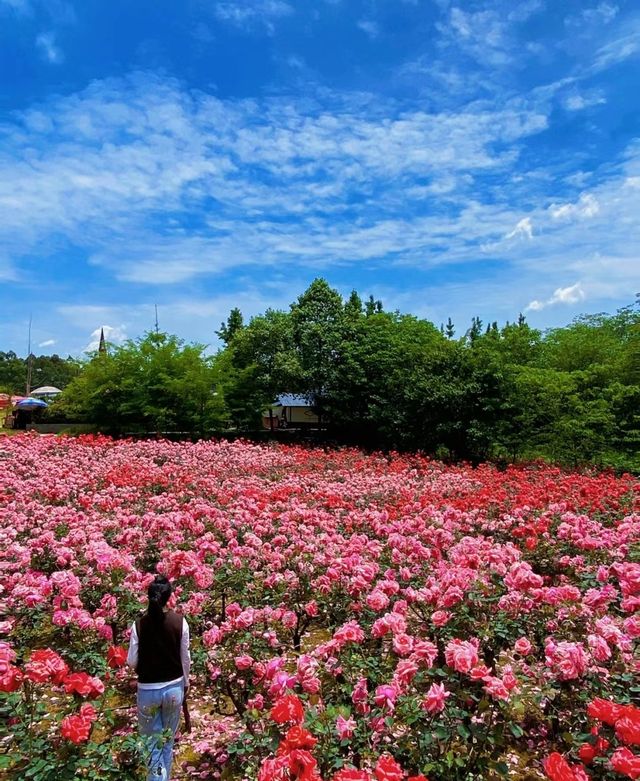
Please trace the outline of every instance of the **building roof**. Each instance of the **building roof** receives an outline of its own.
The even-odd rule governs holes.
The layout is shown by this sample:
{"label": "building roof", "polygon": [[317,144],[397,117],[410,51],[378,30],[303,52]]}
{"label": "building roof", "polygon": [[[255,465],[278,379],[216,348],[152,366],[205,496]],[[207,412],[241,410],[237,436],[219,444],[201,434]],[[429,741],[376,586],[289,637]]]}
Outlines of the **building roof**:
{"label": "building roof", "polygon": [[276,399],[275,406],[290,407],[309,407],[313,406],[313,402],[306,395],[292,394],[281,394]]}

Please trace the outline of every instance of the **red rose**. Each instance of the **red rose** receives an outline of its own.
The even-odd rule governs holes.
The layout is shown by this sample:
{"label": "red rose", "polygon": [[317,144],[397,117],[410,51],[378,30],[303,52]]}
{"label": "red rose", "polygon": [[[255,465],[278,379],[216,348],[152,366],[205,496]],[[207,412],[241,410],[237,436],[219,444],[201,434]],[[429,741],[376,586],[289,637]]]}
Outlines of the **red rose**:
{"label": "red rose", "polygon": [[268,758],[263,761],[259,769],[257,781],[290,781],[291,775],[289,768],[288,757],[282,756],[275,758]]}
{"label": "red rose", "polygon": [[67,675],[63,682],[66,693],[76,693],[83,697],[87,697],[94,698],[100,695],[104,692],[104,685],[101,680],[95,677],[91,677],[86,673],[80,672]]}
{"label": "red rose", "polygon": [[543,761],[543,767],[547,777],[553,781],[579,781],[588,777],[581,768],[572,768],[566,760],[558,752],[554,752]]}
{"label": "red rose", "polygon": [[107,663],[110,668],[115,669],[123,667],[125,665],[127,658],[127,650],[121,646],[111,646],[107,651]]}
{"label": "red rose", "polygon": [[91,721],[78,714],[65,717],[61,723],[61,735],[75,744],[79,744],[88,740],[91,729]]}
{"label": "red rose", "polygon": [[0,674],[0,691],[7,693],[15,692],[20,688],[23,678],[22,672],[17,668],[9,665],[4,673]]}
{"label": "red rose", "polygon": [[600,698],[595,698],[587,705],[587,713],[590,717],[611,725],[614,725],[619,716],[620,712],[621,706],[611,701]]}
{"label": "red rose", "polygon": [[39,649],[32,653],[29,661],[25,666],[26,675],[33,683],[49,683],[60,684],[69,672],[69,668],[62,658],[56,653],[50,649]]}
{"label": "red rose", "polygon": [[271,710],[270,715],[273,721],[279,724],[290,723],[302,723],[304,716],[304,708],[302,703],[296,695],[290,694],[279,698]]}
{"label": "red rose", "polygon": [[640,779],[640,756],[634,754],[627,747],[619,747],[613,754],[610,761],[613,769],[619,773],[626,775],[633,780]]}
{"label": "red rose", "polygon": [[578,753],[579,758],[584,764],[589,765],[594,759],[598,755],[598,751],[594,746],[589,743],[585,743],[580,746]]}
{"label": "red rose", "polygon": [[317,762],[310,752],[302,749],[293,749],[289,755],[289,767],[293,778],[299,781],[319,781],[319,777],[316,770],[317,766]]}
{"label": "red rose", "polygon": [[295,749],[305,749],[309,750],[313,748],[318,740],[306,729],[298,725],[290,728],[278,749],[278,754],[287,753]]}
{"label": "red rose", "polygon": [[352,768],[344,768],[340,770],[332,777],[331,781],[371,781],[371,777],[370,774],[363,770],[359,770]]}
{"label": "red rose", "polygon": [[615,725],[616,734],[619,739],[628,744],[640,745],[640,710],[631,705],[621,706],[619,717]]}
{"label": "red rose", "polygon": [[392,756],[385,754],[379,758],[374,771],[377,781],[401,781],[405,774],[401,767]]}
{"label": "red rose", "polygon": [[97,720],[98,715],[94,707],[90,703],[86,702],[81,705],[79,712],[82,717],[90,722]]}

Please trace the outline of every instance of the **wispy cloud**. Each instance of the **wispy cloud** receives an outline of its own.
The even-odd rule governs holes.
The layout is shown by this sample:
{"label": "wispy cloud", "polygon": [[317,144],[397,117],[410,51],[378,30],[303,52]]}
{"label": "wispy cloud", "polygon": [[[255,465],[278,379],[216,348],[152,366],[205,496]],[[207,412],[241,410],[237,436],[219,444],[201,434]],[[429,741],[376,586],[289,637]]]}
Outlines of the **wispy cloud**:
{"label": "wispy cloud", "polygon": [[455,5],[449,9],[446,21],[436,24],[441,36],[440,46],[455,46],[482,65],[494,68],[514,64],[518,56],[522,60],[523,47],[515,34],[517,27],[541,9],[544,5],[538,0],[516,4],[510,11],[490,4],[479,10],[467,10]]}
{"label": "wispy cloud", "polygon": [[[337,214],[353,212],[354,198],[367,198],[380,187],[375,219],[393,218],[406,197],[403,190],[419,176],[437,181],[451,175],[502,169],[513,163],[519,141],[546,127],[547,117],[533,109],[507,105],[499,113],[481,109],[442,114],[404,111],[391,104],[345,102],[331,110],[311,111],[286,101],[224,102],[207,95],[184,93],[177,85],[139,76],[131,80],[97,83],[82,94],[25,113],[19,126],[4,126],[4,140],[9,155],[0,166],[0,231],[6,238],[5,245],[27,250],[50,232],[66,235],[71,242],[90,247],[101,265],[116,252],[123,262],[118,273],[125,279],[171,281],[177,274],[183,279],[196,274],[194,256],[205,257],[196,264],[215,274],[222,251],[234,258],[265,255],[245,245],[249,237],[270,236],[267,245],[302,248],[309,237],[331,233]],[[140,246],[150,252],[149,232],[164,246],[193,245],[179,263],[162,257],[163,273],[148,255],[135,256],[135,234],[141,235]],[[183,222],[201,210],[210,217],[185,235]],[[175,221],[154,225],[157,211],[172,215]],[[120,236],[123,240],[130,261],[120,249]],[[207,201],[217,204],[212,213]]]}
{"label": "wispy cloud", "polygon": [[362,19],[357,22],[357,27],[365,33],[370,39],[375,40],[380,34],[380,29],[379,25],[375,20],[371,19]]}
{"label": "wispy cloud", "polygon": [[56,344],[56,340],[54,339],[48,339],[43,341],[38,344],[39,347],[47,347],[52,346]]}
{"label": "wispy cloud", "polygon": [[525,311],[539,311],[547,307],[562,304],[572,305],[582,301],[586,298],[585,293],[579,281],[573,285],[562,288],[557,288],[547,300],[542,301],[538,300],[534,300],[529,303]]}
{"label": "wispy cloud", "polygon": [[582,8],[578,14],[569,15],[565,20],[566,26],[572,28],[583,28],[585,24],[606,25],[612,22],[618,14],[620,9],[617,5],[607,2],[601,2],[591,7]]}
{"label": "wispy cloud", "polygon": [[521,219],[513,230],[506,234],[505,239],[507,240],[517,238],[526,238],[530,240],[533,238],[533,227],[531,218],[528,217]]}
{"label": "wispy cloud", "polygon": [[554,219],[589,218],[594,217],[600,210],[600,206],[596,198],[591,193],[581,194],[578,203],[571,203],[560,205],[553,204],[549,207],[551,214]]}
{"label": "wispy cloud", "polygon": [[51,64],[58,64],[62,63],[64,59],[64,55],[61,49],[56,43],[56,36],[54,32],[47,32],[39,35],[36,39],[36,44],[43,58]]}
{"label": "wispy cloud", "polygon": [[31,5],[30,0],[0,0],[0,9],[5,8],[24,14],[31,12]]}
{"label": "wispy cloud", "polygon": [[[203,92],[185,91],[179,83],[141,74],[127,79],[97,82],[83,92],[35,107],[0,129],[0,242],[14,269],[25,255],[41,253],[52,237],[75,248],[106,273],[135,290],[171,288],[233,272],[268,278],[282,268],[333,269],[349,265],[395,264],[422,270],[446,264],[503,263],[525,275],[535,300],[550,308],[551,297],[535,290],[565,290],[567,273],[581,280],[582,291],[609,291],[630,288],[640,239],[640,187],[640,149],[631,145],[621,163],[591,172],[588,192],[566,183],[566,196],[559,197],[557,173],[544,161],[536,167],[518,160],[524,143],[548,127],[550,107],[547,98],[507,100],[495,108],[476,101],[456,111],[430,112],[360,94],[323,94],[323,101],[270,98],[248,101],[221,100]],[[95,311],[94,323],[121,324],[128,334],[139,332],[121,314]],[[598,259],[607,257],[608,271]]]}
{"label": "wispy cloud", "polygon": [[598,105],[606,104],[606,99],[601,91],[592,91],[592,92],[581,94],[577,92],[574,92],[570,94],[565,98],[564,103],[565,108],[570,111],[578,111]]}
{"label": "wispy cloud", "polygon": [[116,344],[122,344],[128,337],[124,326],[112,326],[107,324],[103,324],[92,332],[89,338],[89,341],[84,348],[82,352],[92,352],[98,350],[101,334],[104,333],[105,340]]}
{"label": "wispy cloud", "polygon": [[215,16],[220,20],[233,25],[241,29],[249,30],[257,28],[261,28],[272,34],[275,29],[275,22],[294,13],[294,7],[283,0],[243,0],[239,2],[217,2],[214,7]]}
{"label": "wispy cloud", "polygon": [[600,46],[596,51],[590,70],[591,73],[598,73],[627,60],[640,56],[640,17],[635,17],[625,22],[624,26],[614,25],[620,29],[614,31],[609,41]]}

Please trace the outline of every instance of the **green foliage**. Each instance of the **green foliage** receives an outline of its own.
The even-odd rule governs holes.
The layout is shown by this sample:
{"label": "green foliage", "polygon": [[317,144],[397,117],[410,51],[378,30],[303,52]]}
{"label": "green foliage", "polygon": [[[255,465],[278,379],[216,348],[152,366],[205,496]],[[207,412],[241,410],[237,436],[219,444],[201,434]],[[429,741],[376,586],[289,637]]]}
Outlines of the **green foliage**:
{"label": "green foliage", "polygon": [[[260,430],[265,412],[280,393],[302,394],[309,399],[331,437],[340,442],[378,448],[416,449],[456,459],[549,459],[571,466],[593,463],[621,470],[640,471],[640,313],[637,302],[614,313],[581,316],[568,326],[543,333],[530,327],[523,315],[502,327],[475,317],[459,339],[451,317],[438,329],[427,320],[384,310],[382,302],[371,296],[364,302],[355,290],[346,301],[324,279],[316,279],[286,311],[269,310],[245,323],[239,308],[233,308],[217,334],[225,345],[213,359],[204,359],[200,345],[185,345],[172,335],[154,333],[94,357],[82,366],[56,356],[35,358],[33,382],[67,386],[62,398],[47,411],[47,418],[94,422],[99,429],[115,433],[139,431],[178,431],[194,433],[231,428],[241,431]],[[17,393],[24,390],[27,362],[10,353],[0,353],[0,387]]]}
{"label": "green foliage", "polygon": [[216,359],[227,412],[236,428],[259,428],[261,416],[278,394],[286,392],[308,395],[334,439],[366,446],[422,450],[475,461],[487,458],[547,458],[573,466],[590,463],[638,471],[640,444],[640,314],[636,306],[625,307],[615,314],[580,317],[565,329],[554,329],[544,334],[528,325],[524,316],[500,328],[495,321],[485,325],[475,316],[462,339],[454,340],[455,328],[450,318],[440,330],[426,320],[387,311],[372,296],[365,304],[354,290],[346,301],[322,279],[316,279],[286,312],[271,310],[236,328],[230,317],[221,334],[234,333]]}
{"label": "green foliage", "polygon": [[[81,369],[80,362],[70,357],[64,359],[55,354],[51,356],[44,355],[38,356],[32,355],[31,390],[45,384],[64,389],[74,377],[78,376]],[[18,395],[25,395],[27,376],[27,358],[20,358],[13,351],[4,352],[0,351],[0,391]]]}
{"label": "green foliage", "polygon": [[81,374],[71,382],[54,406],[72,419],[94,422],[100,430],[117,433],[141,431],[153,432],[172,431],[199,433],[217,425],[224,415],[222,399],[214,395],[215,374],[210,361],[203,357],[203,347],[199,345],[185,345],[176,337],[161,333],[150,333],[138,340],[130,341],[106,354],[97,354],[85,365]]}
{"label": "green foliage", "polygon": [[231,342],[236,333],[244,327],[244,323],[242,314],[239,308],[236,307],[231,310],[226,322],[221,323],[221,327],[216,333],[221,340],[227,345]]}

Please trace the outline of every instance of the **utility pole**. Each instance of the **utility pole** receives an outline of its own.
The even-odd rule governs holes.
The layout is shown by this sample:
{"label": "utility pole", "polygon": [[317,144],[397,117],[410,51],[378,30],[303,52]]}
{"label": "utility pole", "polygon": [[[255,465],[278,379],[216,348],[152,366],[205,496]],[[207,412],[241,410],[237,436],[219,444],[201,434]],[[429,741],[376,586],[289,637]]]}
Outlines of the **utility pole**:
{"label": "utility pole", "polygon": [[158,314],[158,308],[156,303],[155,305],[155,331],[157,335],[159,331]]}
{"label": "utility pole", "polygon": [[28,347],[27,370],[26,391],[26,395],[29,396],[31,391],[32,373],[32,365],[31,342],[32,314],[30,314],[29,326],[28,331]]}

